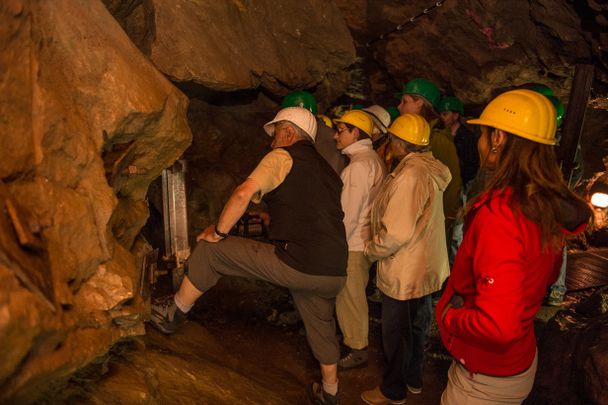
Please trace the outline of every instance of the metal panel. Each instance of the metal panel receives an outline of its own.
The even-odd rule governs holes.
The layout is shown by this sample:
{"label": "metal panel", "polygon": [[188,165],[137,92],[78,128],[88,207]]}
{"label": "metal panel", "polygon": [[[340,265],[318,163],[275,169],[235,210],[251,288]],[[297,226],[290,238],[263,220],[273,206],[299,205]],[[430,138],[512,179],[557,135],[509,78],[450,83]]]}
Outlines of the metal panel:
{"label": "metal panel", "polygon": [[183,276],[183,269],[185,261],[190,254],[190,249],[188,241],[187,205],[185,184],[186,164],[185,160],[177,160],[171,168],[163,170],[162,175],[163,201],[163,210],[165,242],[165,259],[172,264],[173,270],[173,281],[175,289],[180,283]]}

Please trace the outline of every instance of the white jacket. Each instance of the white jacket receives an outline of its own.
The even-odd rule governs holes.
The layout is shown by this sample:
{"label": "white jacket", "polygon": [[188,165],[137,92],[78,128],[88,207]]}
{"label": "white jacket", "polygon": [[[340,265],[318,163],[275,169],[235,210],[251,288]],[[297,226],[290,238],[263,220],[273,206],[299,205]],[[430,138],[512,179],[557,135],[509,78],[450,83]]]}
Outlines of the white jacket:
{"label": "white jacket", "polygon": [[341,177],[343,184],[341,199],[342,206],[344,213],[344,223],[349,251],[363,251],[365,242],[371,238],[370,218],[371,205],[378,192],[387,173],[386,166],[374,150],[370,139],[364,139],[356,142],[343,149],[342,153],[350,157],[350,163],[342,170]]}
{"label": "white jacket", "polygon": [[378,260],[377,286],[385,294],[393,299],[404,300],[422,297],[439,290],[449,274],[443,207],[443,193],[452,179],[448,168],[432,156],[431,152],[407,154],[388,177],[374,202],[371,215],[373,237],[366,245],[365,254],[372,261]]}

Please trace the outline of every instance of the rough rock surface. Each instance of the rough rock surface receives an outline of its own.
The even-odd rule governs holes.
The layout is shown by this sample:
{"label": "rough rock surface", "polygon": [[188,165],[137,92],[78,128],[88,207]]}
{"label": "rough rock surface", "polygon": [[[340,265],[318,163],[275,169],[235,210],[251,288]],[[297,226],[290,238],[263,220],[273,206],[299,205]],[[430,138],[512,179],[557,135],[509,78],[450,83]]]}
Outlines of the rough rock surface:
{"label": "rough rock surface", "polygon": [[574,307],[558,313],[546,326],[539,344],[539,365],[533,390],[530,396],[525,403],[529,405],[539,405],[565,403],[574,405],[581,404],[608,404],[608,289],[604,288]]}
{"label": "rough rock surface", "polygon": [[[0,64],[2,68],[0,110],[0,179],[7,187],[1,194],[0,281],[0,339],[4,348],[0,353],[0,403],[10,398],[20,403],[30,401],[53,380],[68,375],[101,354],[122,337],[143,333],[145,306],[137,292],[139,273],[136,256],[130,252],[136,234],[147,218],[147,208],[143,200],[149,183],[179,156],[191,141],[191,133],[186,121],[187,98],[159,73],[139,51],[100,1],[57,0],[52,2],[29,0],[8,0],[0,2]],[[19,215],[11,215],[4,208],[10,199]]]}
{"label": "rough rock surface", "polygon": [[158,69],[176,82],[192,82],[211,90],[228,91],[262,88],[276,95],[284,95],[289,89],[318,87],[319,97],[336,98],[344,89],[333,82],[344,83],[345,69],[354,61],[355,52],[350,34],[334,1],[310,0],[297,2],[284,0],[200,2],[189,0],[158,0],[121,2],[105,0],[106,4],[143,52],[147,54]]}
{"label": "rough rock surface", "polygon": [[275,111],[274,102],[261,95],[249,104],[228,106],[214,105],[198,99],[193,99],[190,104],[188,117],[196,142],[187,151],[184,156],[189,161],[188,192],[190,235],[195,236],[211,223],[215,222],[224,204],[233,190],[255,167],[269,147],[271,139],[262,129],[263,124],[273,118]]}
{"label": "rough rock surface", "polygon": [[314,93],[321,112],[345,91],[351,74],[345,70],[354,62],[355,52],[351,36],[334,1],[309,0],[300,2],[286,1],[255,1],[210,2],[151,0],[116,1],[104,0],[105,4],[142,52],[146,54],[158,69],[179,85],[192,99],[188,115],[194,138],[193,147],[184,155],[188,162],[188,191],[190,232],[192,239],[203,228],[215,220],[233,188],[244,179],[267,150],[269,140],[260,127],[276,113],[279,101],[291,89],[308,89]]}
{"label": "rough rock surface", "polygon": [[365,44],[422,12],[425,7],[434,6],[434,1],[406,3],[392,0],[375,1],[363,0],[351,1],[337,0],[362,56],[379,61],[370,71],[384,71],[384,78],[369,77],[373,100],[389,102],[391,93],[387,94],[387,87],[401,87],[403,83],[415,77],[426,77],[437,82],[444,91],[453,93],[469,103],[482,103],[491,97],[492,90],[532,82],[547,84],[562,98],[568,95],[576,61],[595,61],[597,68],[596,74],[604,84],[608,81],[605,47],[608,43],[608,37],[604,34],[606,23],[606,6],[596,1],[581,2],[545,0],[532,1],[466,0],[446,0],[442,5],[410,24],[405,24],[402,30],[374,43],[365,51]]}

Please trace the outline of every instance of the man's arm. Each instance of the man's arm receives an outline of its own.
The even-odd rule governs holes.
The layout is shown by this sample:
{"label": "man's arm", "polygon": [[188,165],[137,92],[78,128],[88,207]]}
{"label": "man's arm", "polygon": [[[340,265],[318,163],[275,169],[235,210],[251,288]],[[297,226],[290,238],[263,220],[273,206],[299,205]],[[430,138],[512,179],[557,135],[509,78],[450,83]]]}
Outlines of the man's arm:
{"label": "man's arm", "polygon": [[[257,181],[248,178],[235,189],[227,202],[224,206],[217,223],[217,229],[222,233],[228,233],[245,212],[252,198],[256,193],[260,192],[261,188]],[[222,239],[216,232],[216,227],[212,224],[205,229],[202,233],[197,236],[196,241],[203,240],[209,242],[217,242]]]}

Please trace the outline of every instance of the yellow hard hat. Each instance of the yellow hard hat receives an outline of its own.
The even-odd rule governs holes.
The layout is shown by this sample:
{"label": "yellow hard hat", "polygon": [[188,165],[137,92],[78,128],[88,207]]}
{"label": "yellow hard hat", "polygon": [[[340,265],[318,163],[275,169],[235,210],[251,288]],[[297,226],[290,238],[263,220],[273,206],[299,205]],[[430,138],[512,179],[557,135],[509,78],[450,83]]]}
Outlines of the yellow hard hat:
{"label": "yellow hard hat", "polygon": [[430,128],[428,122],[421,116],[417,114],[407,113],[396,118],[390,126],[388,130],[389,133],[399,138],[415,145],[424,146],[428,145],[430,140]]}
{"label": "yellow hard hat", "polygon": [[471,124],[478,124],[500,129],[535,142],[554,146],[556,142],[556,109],[547,97],[535,91],[524,89],[519,89],[502,93],[491,101],[484,109],[478,119],[473,119],[466,121]]}
{"label": "yellow hard hat", "polygon": [[364,132],[370,137],[373,132],[373,128],[374,124],[372,118],[368,114],[361,110],[350,110],[343,114],[341,118],[333,119],[334,123],[342,122],[343,123],[352,125],[358,128]]}
{"label": "yellow hard hat", "polygon": [[316,116],[321,119],[327,127],[332,128],[333,128],[333,124],[331,119],[326,115],[322,114],[320,114]]}

